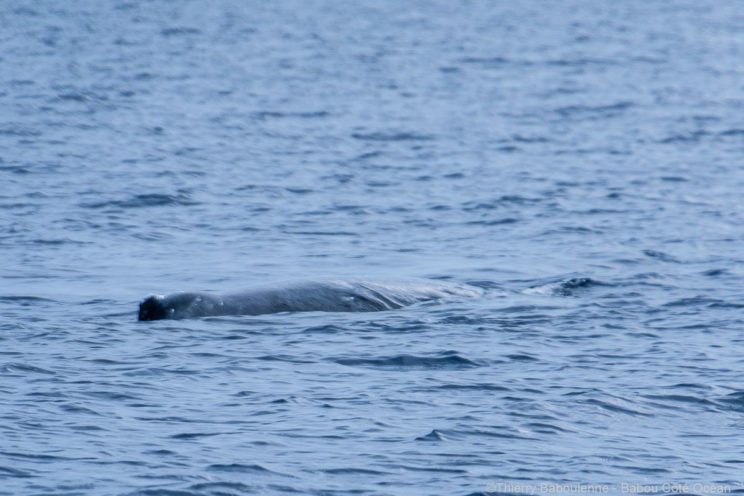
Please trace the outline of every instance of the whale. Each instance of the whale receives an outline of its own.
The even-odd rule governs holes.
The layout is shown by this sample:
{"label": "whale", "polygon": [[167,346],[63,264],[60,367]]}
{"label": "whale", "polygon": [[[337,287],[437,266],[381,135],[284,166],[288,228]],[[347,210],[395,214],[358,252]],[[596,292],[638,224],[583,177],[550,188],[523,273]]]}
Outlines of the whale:
{"label": "whale", "polygon": [[417,303],[452,297],[471,297],[480,295],[482,290],[474,286],[443,281],[427,280],[383,281],[350,280],[329,280],[325,281],[291,281],[258,286],[251,288],[223,293],[205,292],[178,292],[166,295],[150,295],[139,304],[138,321],[148,321],[166,319],[182,319],[215,316],[242,315],[257,315],[287,312],[371,312],[397,309]]}

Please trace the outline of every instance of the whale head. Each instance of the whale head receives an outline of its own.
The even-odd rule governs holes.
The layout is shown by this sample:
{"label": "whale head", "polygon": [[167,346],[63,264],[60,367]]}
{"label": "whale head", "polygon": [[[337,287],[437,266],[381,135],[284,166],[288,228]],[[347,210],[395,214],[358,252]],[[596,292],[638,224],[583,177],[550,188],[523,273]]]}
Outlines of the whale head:
{"label": "whale head", "polygon": [[168,318],[172,311],[165,305],[163,296],[159,295],[151,295],[141,302],[139,308],[138,320],[141,321],[158,320]]}
{"label": "whale head", "polygon": [[197,316],[214,315],[220,315],[225,313],[223,300],[218,296],[197,292],[178,292],[167,296],[157,295],[151,295],[141,302],[139,308],[138,320],[145,321],[167,319],[179,319]]}

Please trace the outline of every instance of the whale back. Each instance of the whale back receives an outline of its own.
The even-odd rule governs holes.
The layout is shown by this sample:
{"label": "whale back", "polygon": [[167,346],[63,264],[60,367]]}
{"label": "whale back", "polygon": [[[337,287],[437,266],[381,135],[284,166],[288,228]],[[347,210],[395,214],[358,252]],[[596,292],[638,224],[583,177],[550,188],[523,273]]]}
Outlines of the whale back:
{"label": "whale back", "polygon": [[398,309],[415,303],[455,296],[476,296],[480,294],[480,289],[470,286],[437,281],[411,280],[390,282],[372,281],[312,281],[281,283],[221,294],[184,292],[163,296],[149,296],[140,305],[139,320],[178,319],[196,317],[226,315],[255,315],[284,312],[321,311],[330,312],[366,312]]}

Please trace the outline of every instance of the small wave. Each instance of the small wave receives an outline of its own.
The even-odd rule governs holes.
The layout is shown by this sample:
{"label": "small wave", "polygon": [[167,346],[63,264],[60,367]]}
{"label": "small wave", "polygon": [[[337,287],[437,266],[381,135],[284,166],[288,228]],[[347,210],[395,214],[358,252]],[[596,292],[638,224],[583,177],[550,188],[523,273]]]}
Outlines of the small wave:
{"label": "small wave", "polygon": [[190,490],[197,491],[197,494],[201,496],[229,496],[241,494],[252,494],[256,492],[255,488],[239,482],[219,481],[213,482],[205,482],[194,484],[189,487]]}
{"label": "small wave", "polygon": [[84,92],[74,92],[62,93],[58,94],[55,100],[59,101],[84,102],[92,100],[105,100],[105,97],[101,97]]}
{"label": "small wave", "polygon": [[725,307],[728,305],[732,305],[736,308],[736,304],[729,304],[721,300],[709,298],[704,296],[696,296],[694,297],[683,298],[666,303],[662,306],[667,307],[691,307],[696,306],[719,307]]}
{"label": "small wave", "polygon": [[549,65],[561,67],[575,67],[598,66],[604,66],[619,65],[618,61],[610,59],[596,58],[577,58],[575,59],[554,59],[546,61],[546,65]]}
{"label": "small wave", "polygon": [[441,431],[435,429],[425,435],[418,437],[414,440],[418,441],[422,441],[433,442],[442,441],[446,440],[446,438]]}
{"label": "small wave", "polygon": [[488,290],[501,289],[501,285],[500,285],[493,281],[489,280],[469,280],[465,281],[467,285],[476,287],[480,288],[484,290]]}
{"label": "small wave", "polygon": [[175,434],[170,436],[171,439],[184,440],[199,439],[197,438],[210,437],[215,436],[223,434],[222,432],[208,432],[210,433],[202,432],[188,432],[186,433],[181,433]]}
{"label": "small wave", "polygon": [[467,474],[469,470],[452,468],[436,467],[429,467],[415,466],[395,464],[389,467],[398,470],[421,472],[426,472],[448,474]]}
{"label": "small wave", "polygon": [[35,306],[40,304],[55,303],[59,303],[58,301],[46,298],[33,296],[19,295],[7,295],[5,296],[0,296],[0,303],[8,303],[18,305],[22,307],[26,307]]}
{"label": "small wave", "polygon": [[390,473],[376,470],[359,468],[335,468],[333,469],[323,469],[322,471],[326,473],[335,475],[339,474],[344,475],[390,475]]}
{"label": "small wave", "polygon": [[540,202],[541,200],[537,198],[532,198],[526,197],[519,195],[503,195],[498,198],[495,201],[500,204],[528,205],[532,205]]}
{"label": "small wave", "polygon": [[189,196],[184,194],[177,195],[161,194],[154,193],[152,194],[141,194],[125,200],[114,200],[80,204],[81,207],[94,209],[115,208],[127,208],[125,209],[152,207],[167,206],[189,206],[198,205],[198,202],[191,200]]}
{"label": "small wave", "polygon": [[373,152],[369,152],[363,153],[353,158],[352,161],[364,161],[375,158],[378,158],[384,155],[384,153],[380,151],[371,151]]}
{"label": "small wave", "polygon": [[93,305],[104,304],[111,305],[116,303],[116,301],[114,300],[102,298],[96,298],[91,300],[90,300],[79,303],[82,305]]}
{"label": "small wave", "polygon": [[243,473],[271,473],[272,471],[258,464],[249,464],[249,465],[237,463],[231,464],[213,464],[208,466],[207,470],[220,472]]}
{"label": "small wave", "polygon": [[739,309],[744,308],[744,303],[728,302],[720,300],[715,300],[707,306],[710,308],[714,308],[735,309]]}
{"label": "small wave", "polygon": [[524,291],[526,294],[544,294],[560,296],[572,296],[576,294],[580,291],[599,286],[605,286],[606,284],[588,277],[575,277],[572,278],[531,287]]}
{"label": "small wave", "polygon": [[202,33],[199,29],[191,27],[172,27],[170,28],[166,28],[161,30],[161,35],[166,37],[181,36],[194,35]]}
{"label": "small wave", "polygon": [[470,430],[456,431],[456,434],[486,438],[514,439],[527,440],[533,439],[535,438],[509,432],[506,432],[503,428],[497,427],[493,430]]}
{"label": "small wave", "polygon": [[0,128],[0,136],[8,136],[29,138],[30,137],[36,137],[41,136],[42,133],[40,131],[33,129],[21,127],[10,127]]}
{"label": "small wave", "polygon": [[678,383],[673,385],[669,386],[670,389],[685,389],[706,390],[710,390],[712,387],[706,384],[690,383]]}
{"label": "small wave", "polygon": [[361,366],[378,368],[415,369],[453,369],[477,367],[481,365],[474,361],[456,354],[448,354],[444,356],[433,357],[410,355],[399,355],[387,358],[369,359],[355,358],[334,360],[336,363],[348,366]]}
{"label": "small wave", "polygon": [[518,223],[519,219],[511,217],[505,217],[507,218],[484,220],[480,220],[470,221],[465,224],[469,225],[476,225],[491,226],[513,224]]}
{"label": "small wave", "polygon": [[134,417],[135,420],[149,422],[154,422],[177,423],[191,423],[196,421],[187,418],[174,416],[158,417],[142,417],[136,416],[138,417]]}
{"label": "small wave", "polygon": [[48,375],[55,375],[56,372],[39,367],[24,364],[20,363],[8,363],[2,367],[2,371],[10,373],[18,372],[23,373],[32,373]]}
{"label": "small wave", "polygon": [[518,134],[511,137],[512,141],[519,143],[524,143],[528,144],[537,143],[546,143],[550,141],[547,137],[541,136],[523,136]]}
{"label": "small wave", "polygon": [[67,244],[82,245],[89,244],[84,242],[67,238],[55,239],[46,239],[40,238],[31,240],[30,242],[37,245],[41,245],[58,246]]}
{"label": "small wave", "polygon": [[524,354],[512,354],[506,355],[506,358],[508,358],[513,361],[538,361],[539,359],[531,355],[522,353]]}
{"label": "small wave", "polygon": [[295,231],[283,230],[282,232],[286,234],[296,235],[313,236],[358,236],[358,234],[353,232],[347,231]]}
{"label": "small wave", "polygon": [[[0,167],[0,171],[5,171],[21,175],[30,174],[32,170],[28,167],[17,165],[12,165],[10,166],[4,166]],[[2,208],[16,208],[31,207],[35,205],[28,205],[18,204],[16,205],[6,205]]]}
{"label": "small wave", "polygon": [[687,178],[679,176],[662,176],[660,179],[665,182],[679,183],[684,182],[690,182]]}
{"label": "small wave", "polygon": [[[33,203],[22,203],[10,203],[0,204],[0,209],[24,209],[22,208],[36,209],[37,205]],[[0,167],[0,171],[8,171],[17,172],[14,167]]]}
{"label": "small wave", "polygon": [[729,274],[729,271],[726,269],[712,269],[703,272],[703,275],[710,277],[716,277]]}
{"label": "small wave", "polygon": [[388,133],[382,132],[374,132],[370,133],[352,133],[352,138],[365,141],[387,141],[391,142],[400,141],[426,141],[434,139],[434,137],[430,135],[419,134],[410,132],[392,132]]}
{"label": "small wave", "polygon": [[285,190],[286,191],[290,193],[303,195],[306,194],[311,193],[315,190],[309,188],[295,187],[286,187]]}
{"label": "small wave", "polygon": [[200,371],[191,369],[183,368],[149,367],[145,367],[143,368],[138,368],[129,371],[123,372],[123,375],[127,377],[141,377],[154,376],[177,375],[196,375],[200,373]]}
{"label": "small wave", "polygon": [[296,112],[261,111],[253,114],[258,120],[275,119],[288,118],[311,119],[328,117],[330,114],[326,111]]}
{"label": "small wave", "polygon": [[524,427],[530,428],[536,432],[541,433],[554,434],[557,432],[574,432],[572,431],[552,424],[537,422],[531,422],[524,425]]}
{"label": "small wave", "polygon": [[462,209],[466,211],[485,210],[493,210],[514,205],[533,205],[538,203],[542,200],[536,198],[532,198],[518,195],[503,195],[488,201],[469,201],[462,204]]}
{"label": "small wave", "polygon": [[436,389],[449,390],[463,390],[486,391],[493,391],[508,392],[512,390],[507,387],[499,385],[483,383],[479,383],[477,384],[446,384],[436,387]]}
{"label": "small wave", "polygon": [[323,325],[306,328],[303,332],[312,334],[316,333],[323,334],[334,334],[339,333],[344,331],[345,329],[339,326],[328,324],[330,325]]}
{"label": "small wave", "polygon": [[474,64],[488,66],[498,66],[513,63],[513,61],[504,57],[498,56],[494,56],[490,57],[465,57],[457,60],[457,62],[467,64]]}
{"label": "small wave", "polygon": [[152,489],[138,490],[134,492],[126,493],[126,496],[203,496],[203,493],[200,493],[183,490],[167,489],[159,488],[157,489]]}
{"label": "small wave", "polygon": [[498,149],[496,150],[505,153],[513,153],[521,151],[519,147],[508,145],[496,148]]}
{"label": "small wave", "polygon": [[2,455],[9,458],[26,460],[41,461],[49,462],[56,461],[61,461],[80,460],[80,458],[61,457],[57,456],[44,454],[26,453],[12,452],[4,451],[0,451],[0,455]]}
{"label": "small wave", "polygon": [[34,477],[34,475],[28,472],[9,467],[0,466],[0,478],[27,478]]}
{"label": "small wave", "polygon": [[721,132],[720,131],[719,136],[726,137],[737,136],[735,137],[744,136],[744,129],[736,128],[732,128],[734,129],[729,129]]}
{"label": "small wave", "polygon": [[93,410],[83,407],[76,405],[62,404],[64,405],[59,405],[59,408],[64,411],[70,413],[75,413],[91,415],[97,416],[101,416],[101,414]]}
{"label": "small wave", "polygon": [[633,103],[631,102],[623,101],[614,104],[593,106],[589,105],[576,105],[561,107],[554,109],[556,113],[565,118],[576,117],[586,117],[607,118],[618,114],[632,107]]}
{"label": "small wave", "polygon": [[679,263],[678,259],[666,253],[655,250],[647,249],[643,250],[643,254],[650,258],[657,259],[664,262],[673,263]]}
{"label": "small wave", "polygon": [[257,357],[258,360],[267,361],[272,361],[292,363],[316,363],[311,360],[307,360],[299,359],[295,357],[290,355],[285,355],[275,354],[273,355],[264,355]]}
{"label": "small wave", "polygon": [[597,399],[588,399],[583,403],[594,405],[611,412],[625,414],[635,416],[643,416],[650,417],[654,415],[639,410],[635,410],[630,408],[621,406],[616,404]]}
{"label": "small wave", "polygon": [[118,401],[137,400],[140,398],[127,394],[108,391],[89,391],[84,393],[87,396],[100,399]]}
{"label": "small wave", "polygon": [[666,137],[658,141],[659,144],[676,144],[697,143],[702,138],[709,135],[708,131],[700,130],[688,133],[682,134],[673,134]]}
{"label": "small wave", "polygon": [[714,403],[707,399],[700,397],[692,396],[688,395],[674,394],[666,394],[664,395],[644,395],[645,398],[657,401],[666,401],[678,403],[686,403],[702,405],[714,405]]}
{"label": "small wave", "polygon": [[744,412],[744,391],[737,391],[727,395],[722,398],[718,399],[718,403],[727,409],[728,409],[740,412]]}

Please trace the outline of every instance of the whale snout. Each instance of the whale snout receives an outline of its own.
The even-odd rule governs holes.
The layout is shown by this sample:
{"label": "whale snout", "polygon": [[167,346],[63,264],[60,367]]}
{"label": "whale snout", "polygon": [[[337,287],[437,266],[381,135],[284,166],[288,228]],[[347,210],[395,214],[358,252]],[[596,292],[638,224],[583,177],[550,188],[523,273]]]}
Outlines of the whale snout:
{"label": "whale snout", "polygon": [[138,320],[141,321],[157,320],[164,319],[168,317],[169,312],[163,302],[163,296],[153,295],[148,297],[140,303],[139,308]]}

